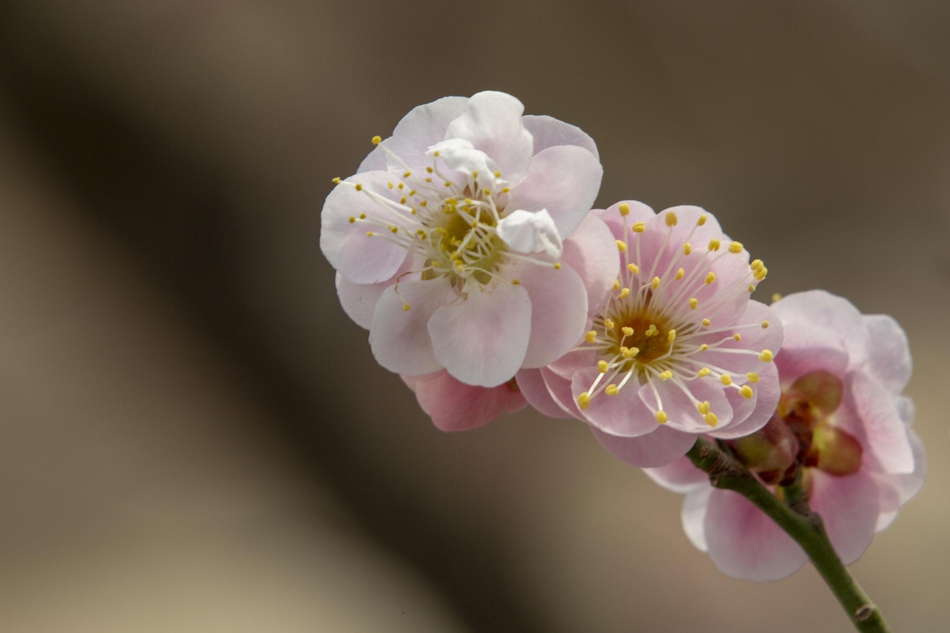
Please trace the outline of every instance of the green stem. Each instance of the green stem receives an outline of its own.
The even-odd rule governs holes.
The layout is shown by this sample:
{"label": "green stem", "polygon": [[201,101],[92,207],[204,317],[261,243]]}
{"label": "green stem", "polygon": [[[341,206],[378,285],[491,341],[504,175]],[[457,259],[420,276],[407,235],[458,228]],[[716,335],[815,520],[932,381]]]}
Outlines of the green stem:
{"label": "green stem", "polygon": [[729,453],[700,437],[687,454],[693,464],[708,475],[713,486],[739,493],[757,506],[801,546],[836,597],[856,629],[863,633],[892,633],[879,609],[869,598],[840,561],[829,540],[820,516],[808,507],[807,497],[798,482],[783,488],[785,504],[770,491]]}

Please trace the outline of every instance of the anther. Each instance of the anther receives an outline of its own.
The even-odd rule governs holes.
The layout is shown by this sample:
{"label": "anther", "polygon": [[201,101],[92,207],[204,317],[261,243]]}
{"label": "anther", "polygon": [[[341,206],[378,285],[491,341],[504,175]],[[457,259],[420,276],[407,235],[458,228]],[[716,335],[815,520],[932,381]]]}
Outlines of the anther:
{"label": "anther", "polygon": [[714,272],[710,271],[707,275],[705,279],[705,284],[711,284],[716,280],[716,276]]}
{"label": "anther", "polygon": [[613,288],[615,291],[620,289],[621,285],[620,281],[618,278],[614,283]]}
{"label": "anther", "polygon": [[562,267],[560,262],[555,262],[553,266],[554,269],[556,270],[560,270]]}
{"label": "anther", "polygon": [[691,254],[692,248],[690,243],[686,242],[683,247],[684,255],[688,256],[689,255]]}
{"label": "anther", "polygon": [[675,276],[675,280],[681,280],[685,275],[685,271],[683,268],[679,268]]}
{"label": "anther", "polygon": [[353,216],[352,215],[349,219],[350,224],[351,223],[355,223],[356,222],[356,218]]}
{"label": "anther", "polygon": [[709,241],[708,247],[708,251],[719,251],[721,244],[719,239],[714,238]]}
{"label": "anther", "polygon": [[371,231],[368,231],[366,234],[367,237],[373,237],[374,235],[375,234]]}
{"label": "anther", "polygon": [[715,413],[710,412],[704,415],[704,421],[711,427],[716,427],[718,424],[718,418]]}
{"label": "anther", "polygon": [[659,288],[660,284],[660,278],[656,276],[652,279],[651,286],[652,290],[656,290]]}
{"label": "anther", "polygon": [[621,330],[624,335],[629,337],[634,335],[634,331],[633,327],[625,326],[621,328]]}
{"label": "anther", "polygon": [[769,350],[764,350],[759,354],[759,359],[763,362],[771,362],[774,357],[773,353]]}
{"label": "anther", "polygon": [[668,379],[672,378],[673,374],[671,371],[667,370],[659,374],[659,378],[664,381],[668,380]]}
{"label": "anther", "polygon": [[699,347],[699,351],[705,351],[709,349],[709,345],[707,344],[701,344]]}
{"label": "anther", "polygon": [[703,367],[705,368],[700,369],[696,376],[700,377],[700,378],[708,376],[711,372],[712,371],[708,368]]}
{"label": "anther", "polygon": [[668,342],[672,343],[675,341],[676,335],[676,330],[671,328],[668,332]]}
{"label": "anther", "polygon": [[656,421],[660,424],[665,424],[668,420],[668,416],[665,411],[660,410],[655,413],[655,417]]}
{"label": "anther", "polygon": [[378,145],[382,141],[381,137],[377,135],[377,136],[372,137],[372,144],[374,145]]}
{"label": "anther", "polygon": [[362,187],[363,188],[361,184],[357,183],[355,186],[356,191],[362,191]]}
{"label": "anther", "polygon": [[407,303],[405,304],[404,305],[404,311],[409,311],[411,307],[411,305]]}
{"label": "anther", "polygon": [[743,385],[739,390],[739,394],[743,397],[747,399],[751,399],[754,394],[752,388],[747,385]]}
{"label": "anther", "polygon": [[732,380],[730,375],[728,374],[722,374],[720,378],[720,381],[723,385],[728,386],[732,384]]}
{"label": "anther", "polygon": [[366,215],[365,213],[361,213],[359,217],[359,219],[366,219]]}
{"label": "anther", "polygon": [[704,318],[701,322],[703,326],[708,327],[710,326],[711,322],[708,318]]}
{"label": "anther", "polygon": [[630,212],[630,205],[626,203],[622,203],[618,206],[618,210],[621,216],[628,216]]}
{"label": "anther", "polygon": [[632,263],[631,263],[627,265],[627,270],[633,274],[638,274],[639,270],[639,268],[636,264]]}
{"label": "anther", "polygon": [[752,383],[756,383],[759,382],[759,377],[758,373],[754,372],[750,372],[746,374],[746,376],[747,380]]}
{"label": "anther", "polygon": [[749,293],[753,293],[756,289],[756,287],[754,284],[750,284],[747,289]]}
{"label": "anther", "polygon": [[707,401],[697,402],[697,411],[702,415],[709,413],[710,409],[710,403]]}
{"label": "anther", "polygon": [[645,223],[643,222],[635,222],[632,228],[633,232],[638,233],[642,233],[646,230]]}
{"label": "anther", "polygon": [[340,184],[342,181],[340,177],[336,177],[332,179],[332,182],[335,184]]}
{"label": "anther", "polygon": [[706,223],[707,217],[704,213],[698,218],[697,222],[697,226],[702,226]]}
{"label": "anther", "polygon": [[595,330],[588,331],[585,336],[585,338],[586,342],[590,343],[594,343],[597,337],[597,333]]}
{"label": "anther", "polygon": [[736,333],[733,335],[733,339],[738,342],[739,341],[741,341],[741,337],[740,333]]}
{"label": "anther", "polygon": [[605,392],[607,396],[615,396],[619,394],[619,390],[616,384],[610,384],[605,388]]}
{"label": "anther", "polygon": [[604,320],[605,329],[609,330],[613,330],[615,326],[615,322],[612,319],[608,318]]}
{"label": "anther", "polygon": [[627,248],[627,244],[624,241],[620,240],[616,240],[616,244],[618,249],[621,253],[626,252]]}
{"label": "anther", "polygon": [[609,367],[608,363],[604,360],[600,360],[598,363],[598,368],[601,374],[602,373],[607,373]]}
{"label": "anther", "polygon": [[774,293],[772,296],[772,302],[774,303],[779,301],[782,297],[782,295],[778,293]]}
{"label": "anther", "polygon": [[665,222],[668,227],[672,227],[677,225],[678,221],[677,214],[676,216],[675,212],[670,211],[665,214]]}
{"label": "anther", "polygon": [[589,406],[591,398],[588,392],[582,392],[577,398],[577,402],[579,406],[582,410],[587,408]]}
{"label": "anther", "polygon": [[741,253],[743,249],[743,245],[739,242],[735,241],[732,241],[729,246],[729,252],[735,254]]}
{"label": "anther", "polygon": [[762,320],[761,327],[764,329],[768,328],[770,324],[769,321],[765,320],[763,322]]}
{"label": "anther", "polygon": [[698,306],[698,299],[696,298],[691,298],[689,301],[689,305],[691,309],[695,310]]}

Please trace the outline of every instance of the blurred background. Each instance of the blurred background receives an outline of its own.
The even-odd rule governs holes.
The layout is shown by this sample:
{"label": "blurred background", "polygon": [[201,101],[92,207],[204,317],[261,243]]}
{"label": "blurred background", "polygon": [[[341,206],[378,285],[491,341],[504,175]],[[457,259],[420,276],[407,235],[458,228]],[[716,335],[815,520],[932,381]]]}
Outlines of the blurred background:
{"label": "blurred background", "polygon": [[637,198],[659,209],[682,202],[705,206],[771,270],[762,297],[817,287],[848,296],[862,311],[892,313],[908,330],[917,370],[909,387],[932,469],[926,487],[852,569],[900,633],[944,630],[950,611],[950,368],[950,3],[932,1],[659,2],[610,0],[464,3],[271,0],[4,0],[0,13],[0,630],[14,632],[515,632],[848,631],[847,620],[811,568],[779,583],[755,584],[729,580],[687,542],[679,523],[679,498],[603,452],[582,425],[523,412],[473,432],[451,436],[436,431],[397,377],[375,365],[363,332],[344,315],[334,294],[333,272],[318,250],[319,213],[333,176],[346,176],[411,107],[443,96],[496,88],[518,95],[530,113],[552,115],[582,127],[597,140],[606,172],[599,203]]}

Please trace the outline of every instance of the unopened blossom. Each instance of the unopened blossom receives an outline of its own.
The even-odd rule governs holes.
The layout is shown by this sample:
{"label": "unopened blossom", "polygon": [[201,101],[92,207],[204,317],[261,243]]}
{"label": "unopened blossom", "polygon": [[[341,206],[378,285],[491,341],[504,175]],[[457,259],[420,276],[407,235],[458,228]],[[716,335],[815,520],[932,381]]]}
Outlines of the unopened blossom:
{"label": "unopened blossom", "polygon": [[434,425],[442,431],[451,432],[469,430],[485,425],[503,414],[516,412],[523,408],[527,403],[514,380],[498,386],[489,388],[470,385],[457,381],[444,370],[435,373],[422,376],[402,376],[403,380],[414,392],[421,408],[430,416]]}
{"label": "unopened blossom", "polygon": [[[744,465],[778,493],[799,474],[811,508],[822,517],[831,543],[844,564],[854,563],[865,551],[875,534],[892,523],[900,507],[916,494],[924,482],[926,467],[921,441],[911,429],[913,403],[901,393],[911,375],[911,359],[905,334],[893,318],[881,315],[861,315],[850,302],[820,290],[789,295],[771,306],[786,326],[785,344],[776,358],[783,393],[775,415],[761,432],[729,442],[732,451]],[[685,531],[695,546],[709,553],[717,568],[735,578],[763,581],[781,579],[799,569],[808,558],[801,548],[750,501],[734,492],[712,488],[705,475],[684,458],[671,465],[646,471],[654,480],[672,490],[686,493],[682,515]]]}
{"label": "unopened blossom", "polygon": [[356,175],[340,180],[325,202],[322,214],[321,250],[337,271],[337,290],[345,310],[360,325],[369,329],[371,349],[381,366],[409,377],[445,371],[460,382],[490,388],[509,382],[521,367],[543,367],[568,351],[583,332],[588,314],[588,294],[607,290],[619,264],[609,230],[595,217],[585,218],[599,189],[602,172],[595,143],[578,128],[546,116],[524,116],[522,103],[508,94],[484,91],[470,98],[448,97],[416,108],[400,121],[389,139],[373,138],[377,146],[362,163]]}
{"label": "unopened blossom", "polygon": [[666,465],[686,453],[700,433],[728,439],[756,431],[767,422],[779,399],[778,379],[772,360],[782,343],[783,329],[768,306],[749,298],[768,271],[760,260],[751,261],[744,246],[725,235],[714,217],[698,207],[680,206],[657,213],[642,203],[627,201],[595,213],[611,228],[622,265],[612,290],[595,309],[587,331],[573,351],[543,369],[522,371],[517,379],[530,403],[549,415],[577,417],[588,422],[603,445],[620,458],[640,467]]}

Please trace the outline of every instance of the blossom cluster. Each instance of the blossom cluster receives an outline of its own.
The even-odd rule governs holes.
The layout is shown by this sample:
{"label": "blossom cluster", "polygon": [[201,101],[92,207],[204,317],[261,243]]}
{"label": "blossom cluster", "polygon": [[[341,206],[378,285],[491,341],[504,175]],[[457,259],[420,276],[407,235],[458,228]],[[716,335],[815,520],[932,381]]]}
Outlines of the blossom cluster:
{"label": "blossom cluster", "polygon": [[659,484],[686,494],[682,520],[689,539],[730,576],[760,580],[781,578],[804,564],[805,552],[744,497],[714,488],[685,456],[700,436],[716,440],[777,493],[790,480],[802,481],[816,510],[824,516],[833,545],[846,563],[853,562],[923,482],[925,465],[920,442],[910,428],[914,405],[901,395],[912,368],[905,335],[893,318],[862,315],[844,299],[819,291],[795,294],[768,305],[750,298],[769,270],[723,230],[714,215],[694,205],[656,211],[633,199],[593,210],[603,173],[595,142],[579,128],[547,116],[526,115],[520,101],[501,92],[481,92],[469,98],[447,97],[411,110],[387,138],[373,137],[374,148],[351,177],[337,180],[323,207],[320,247],[335,270],[339,298],[346,313],[369,332],[370,348],[381,366],[400,375],[438,428],[447,431],[469,430],[529,404],[546,416],[580,420],[609,452],[647,472]]}

